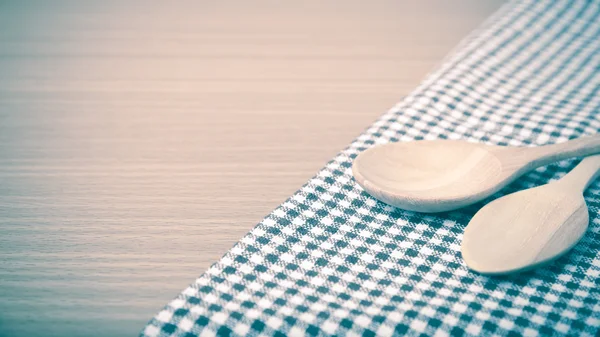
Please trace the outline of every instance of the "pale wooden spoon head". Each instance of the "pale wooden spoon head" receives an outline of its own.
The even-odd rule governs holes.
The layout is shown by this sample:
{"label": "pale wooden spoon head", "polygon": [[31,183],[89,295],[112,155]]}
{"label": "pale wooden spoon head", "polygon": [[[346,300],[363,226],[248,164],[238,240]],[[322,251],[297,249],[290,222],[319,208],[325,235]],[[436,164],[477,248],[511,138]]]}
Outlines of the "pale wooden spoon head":
{"label": "pale wooden spoon head", "polygon": [[439,212],[459,208],[478,201],[492,194],[508,183],[520,166],[506,168],[499,156],[506,152],[503,147],[491,146],[460,141],[435,140],[395,143],[391,143],[374,147],[362,152],[354,161],[352,169],[356,181],[371,195],[391,205],[404,209],[422,212]]}
{"label": "pale wooden spoon head", "polygon": [[523,271],[548,262],[564,254],[579,241],[587,229],[589,220],[587,207],[580,191],[570,190],[558,182],[514,193],[495,200],[483,207],[471,220],[465,230],[462,245],[462,255],[469,268],[482,274],[502,274]]}

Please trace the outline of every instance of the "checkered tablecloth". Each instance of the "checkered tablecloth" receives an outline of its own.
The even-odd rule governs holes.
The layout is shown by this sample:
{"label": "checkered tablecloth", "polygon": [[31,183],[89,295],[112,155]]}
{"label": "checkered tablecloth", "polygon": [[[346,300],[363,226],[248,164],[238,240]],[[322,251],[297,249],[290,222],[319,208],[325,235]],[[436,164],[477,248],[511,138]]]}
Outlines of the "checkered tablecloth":
{"label": "checkered tablecloth", "polygon": [[[514,1],[504,6],[479,29],[465,39],[451,56],[410,95],[386,113],[286,201],[274,210],[224,256],[154,317],[141,333],[146,336],[274,335],[424,335],[428,336],[469,335],[553,335],[598,336],[600,328],[600,182],[592,184],[585,195],[590,211],[590,227],[582,240],[570,253],[548,266],[519,275],[504,277],[483,276],[469,271],[462,260],[459,249],[464,228],[482,203],[458,211],[429,215],[395,209],[368,196],[354,181],[351,172],[352,161],[359,152],[377,144],[425,139],[457,139],[501,145],[527,146],[558,142],[598,132],[600,126],[600,1]],[[504,189],[503,194],[545,183],[564,175],[577,161],[570,160],[536,170]]]}

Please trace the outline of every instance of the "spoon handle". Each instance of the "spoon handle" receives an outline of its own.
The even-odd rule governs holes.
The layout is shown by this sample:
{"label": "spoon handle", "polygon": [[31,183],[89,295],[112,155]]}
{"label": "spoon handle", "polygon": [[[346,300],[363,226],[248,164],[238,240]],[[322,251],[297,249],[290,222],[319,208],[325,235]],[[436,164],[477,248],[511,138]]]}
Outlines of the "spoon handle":
{"label": "spoon handle", "polygon": [[527,151],[534,159],[534,166],[537,167],[546,165],[558,161],[575,157],[582,157],[600,153],[600,134],[583,137],[561,143],[528,148]]}
{"label": "spoon handle", "polygon": [[575,188],[583,193],[587,188],[600,174],[600,155],[596,155],[594,156],[586,157],[571,171],[561,179],[559,180],[560,184],[564,184],[570,188]]}

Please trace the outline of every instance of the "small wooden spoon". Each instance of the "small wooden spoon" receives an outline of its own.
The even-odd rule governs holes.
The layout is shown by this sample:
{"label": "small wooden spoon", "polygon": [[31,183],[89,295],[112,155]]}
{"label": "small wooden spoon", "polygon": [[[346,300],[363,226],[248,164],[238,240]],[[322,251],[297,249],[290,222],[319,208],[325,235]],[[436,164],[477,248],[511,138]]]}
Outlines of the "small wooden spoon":
{"label": "small wooden spoon", "polygon": [[391,143],[371,148],[359,154],[354,161],[352,168],[355,179],[369,194],[386,203],[403,209],[428,213],[452,210],[477,202],[491,195],[526,172],[538,167],[572,157],[577,157],[600,153],[600,134],[557,144],[535,147],[508,147],[479,144],[462,141],[443,140]]}
{"label": "small wooden spoon", "polygon": [[600,175],[600,154],[585,159],[568,174],[561,179],[548,184],[507,195],[491,202],[478,211],[465,229],[462,245],[462,255],[469,268],[482,274],[502,274],[523,271],[548,262],[562,255],[572,248],[582,237],[587,229],[589,221],[588,212],[583,193],[589,184]]}

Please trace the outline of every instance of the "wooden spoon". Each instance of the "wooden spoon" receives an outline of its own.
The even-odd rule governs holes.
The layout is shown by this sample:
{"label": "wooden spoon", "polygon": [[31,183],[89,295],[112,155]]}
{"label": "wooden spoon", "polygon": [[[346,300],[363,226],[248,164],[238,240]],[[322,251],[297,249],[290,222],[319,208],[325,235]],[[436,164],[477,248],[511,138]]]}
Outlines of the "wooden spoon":
{"label": "wooden spoon", "polygon": [[582,237],[587,229],[589,221],[588,212],[583,193],[587,187],[600,173],[600,154],[585,159],[568,174],[561,179],[548,184],[510,194],[495,200],[483,207],[471,220],[465,230],[462,245],[462,255],[469,268],[482,274],[501,274],[524,271],[548,262],[562,255],[572,248]]}
{"label": "wooden spoon", "polygon": [[369,194],[386,203],[403,209],[428,213],[452,210],[477,202],[491,195],[527,171],[564,159],[600,153],[600,134],[557,144],[535,147],[508,147],[479,144],[462,141],[443,140],[391,143],[373,147],[359,154],[354,161],[352,168],[355,179]]}

